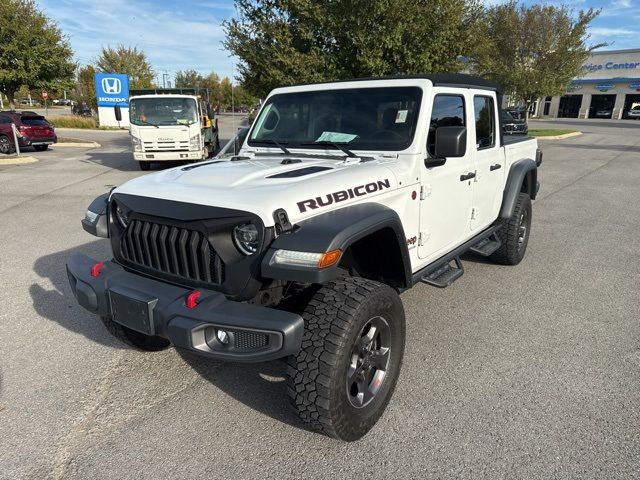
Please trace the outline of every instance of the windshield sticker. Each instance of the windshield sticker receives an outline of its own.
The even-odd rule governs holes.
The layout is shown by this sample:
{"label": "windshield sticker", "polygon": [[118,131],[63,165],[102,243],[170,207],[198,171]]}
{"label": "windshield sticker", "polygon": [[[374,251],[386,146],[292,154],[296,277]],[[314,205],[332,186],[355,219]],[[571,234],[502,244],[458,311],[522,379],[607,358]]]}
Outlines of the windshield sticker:
{"label": "windshield sticker", "polygon": [[398,110],[397,114],[396,115],[395,123],[405,123],[407,119],[408,111],[409,110]]}
{"label": "windshield sticker", "polygon": [[348,143],[355,139],[358,135],[343,133],[336,132],[324,131],[316,141],[317,142],[329,142],[344,143]]}

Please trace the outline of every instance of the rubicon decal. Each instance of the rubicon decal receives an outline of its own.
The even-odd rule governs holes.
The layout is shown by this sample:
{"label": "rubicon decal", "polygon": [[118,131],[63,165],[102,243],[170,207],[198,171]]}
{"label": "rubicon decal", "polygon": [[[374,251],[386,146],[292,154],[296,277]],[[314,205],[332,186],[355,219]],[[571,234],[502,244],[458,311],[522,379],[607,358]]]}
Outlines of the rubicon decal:
{"label": "rubicon decal", "polygon": [[377,181],[335,192],[321,196],[297,202],[300,212],[303,213],[307,211],[307,209],[315,209],[328,206],[332,204],[374,193],[381,190],[390,188],[390,181],[387,179],[381,181]]}

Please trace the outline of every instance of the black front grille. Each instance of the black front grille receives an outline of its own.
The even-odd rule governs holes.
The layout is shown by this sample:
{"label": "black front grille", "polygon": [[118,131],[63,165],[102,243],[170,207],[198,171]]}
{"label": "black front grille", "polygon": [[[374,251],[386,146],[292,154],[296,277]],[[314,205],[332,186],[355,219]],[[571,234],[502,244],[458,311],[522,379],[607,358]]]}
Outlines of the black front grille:
{"label": "black front grille", "polygon": [[121,247],[121,253],[124,259],[132,263],[160,272],[191,280],[215,284],[220,284],[224,282],[224,265],[219,256],[211,246],[206,235],[199,231],[134,219],[130,222],[122,236]]}

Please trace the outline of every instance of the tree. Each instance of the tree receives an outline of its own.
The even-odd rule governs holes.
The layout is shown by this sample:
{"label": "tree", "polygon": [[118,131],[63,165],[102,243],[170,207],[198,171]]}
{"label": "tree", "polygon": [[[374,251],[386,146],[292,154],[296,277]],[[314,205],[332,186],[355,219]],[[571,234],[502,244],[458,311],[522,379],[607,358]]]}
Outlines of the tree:
{"label": "tree", "polygon": [[587,28],[601,11],[592,9],[581,11],[575,16],[571,10],[564,6],[559,7],[545,4],[526,6],[513,1],[506,4],[494,6],[487,11],[484,24],[486,28],[485,34],[487,41],[482,47],[476,50],[475,68],[479,74],[492,78],[498,82],[504,91],[526,105],[527,113],[532,102],[541,97],[560,95],[565,92],[572,79],[580,73],[583,64],[592,50],[604,46],[605,44],[587,46],[588,37]]}
{"label": "tree", "polygon": [[261,97],[274,87],[302,82],[309,82],[403,73],[459,71],[464,67],[457,58],[473,50],[478,42],[479,22],[482,6],[479,0],[295,0],[284,2],[269,0],[236,0],[236,5],[241,17],[224,23],[226,35],[225,47],[240,59],[238,69],[242,83],[253,94]]}
{"label": "tree", "polygon": [[205,81],[205,78],[198,72],[194,70],[188,70],[184,71],[178,71],[175,76],[175,88],[184,88],[193,87],[202,88]]}
{"label": "tree", "polygon": [[79,103],[85,102],[87,105],[95,111],[97,111],[97,107],[95,83],[95,75],[96,71],[94,67],[89,65],[79,69],[77,79],[76,88],[74,94],[74,100]]}
{"label": "tree", "polygon": [[33,0],[2,0],[0,11],[0,91],[6,95],[11,104],[15,104],[15,93],[24,84],[30,89],[49,89],[69,87],[74,71],[73,54],[67,38],[63,35],[57,25],[46,17],[37,7]]}
{"label": "tree", "polygon": [[153,85],[154,73],[146,57],[145,53],[137,49],[137,47],[130,48],[123,45],[119,45],[115,48],[109,47],[103,47],[101,54],[96,63],[96,70],[100,72],[109,73],[118,73],[127,74],[129,77],[130,88],[151,88]]}

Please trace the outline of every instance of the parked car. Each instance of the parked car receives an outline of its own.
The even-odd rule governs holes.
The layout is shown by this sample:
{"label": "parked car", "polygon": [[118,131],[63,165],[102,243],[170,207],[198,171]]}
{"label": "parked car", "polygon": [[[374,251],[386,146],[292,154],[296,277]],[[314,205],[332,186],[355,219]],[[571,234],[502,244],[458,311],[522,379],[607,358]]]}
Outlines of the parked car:
{"label": "parked car", "polygon": [[594,116],[597,118],[611,118],[612,114],[612,110],[608,108],[600,108],[602,109],[597,109]]}
{"label": "parked car", "polygon": [[15,144],[11,124],[14,123],[17,129],[18,143],[20,148],[31,146],[38,151],[43,151],[47,149],[49,145],[57,142],[57,138],[54,127],[43,117],[32,112],[6,111],[0,112],[0,153],[9,154],[15,150]]}
{"label": "parked car", "polygon": [[638,106],[632,107],[631,109],[627,111],[627,118],[632,119],[640,119],[640,105]]}
{"label": "parked car", "polygon": [[504,134],[528,134],[528,126],[525,119],[518,120],[513,117],[510,113],[506,111],[501,112],[502,127]]}
{"label": "parked car", "polygon": [[82,102],[83,103],[73,105],[72,108],[72,113],[75,115],[86,117],[91,117],[92,113],[91,109],[86,103]]}
{"label": "parked car", "polygon": [[[502,265],[517,265],[525,255],[532,224],[532,203],[538,192],[537,170],[543,158],[534,138],[504,140],[499,133],[499,93],[495,84],[467,75],[425,75],[277,88],[270,94],[247,135],[225,148],[225,153],[242,144],[233,161],[208,160],[133,179],[93,200],[81,224],[92,236],[109,238],[113,254],[102,262],[75,252],[66,264],[70,287],[79,304],[99,317],[117,338],[142,350],[155,351],[174,345],[211,359],[236,362],[260,362],[287,357],[287,394],[304,423],[330,436],[351,442],[363,436],[380,418],[394,391],[402,363],[406,332],[414,346],[419,342],[405,326],[405,314],[399,293],[421,283],[445,289],[464,274],[461,255],[469,251]],[[465,116],[465,106],[474,112]]]}
{"label": "parked car", "polygon": [[513,108],[508,108],[504,109],[504,111],[510,114],[513,118],[514,119],[519,121],[521,120],[526,121],[526,112],[524,108],[518,107],[511,107]]}

